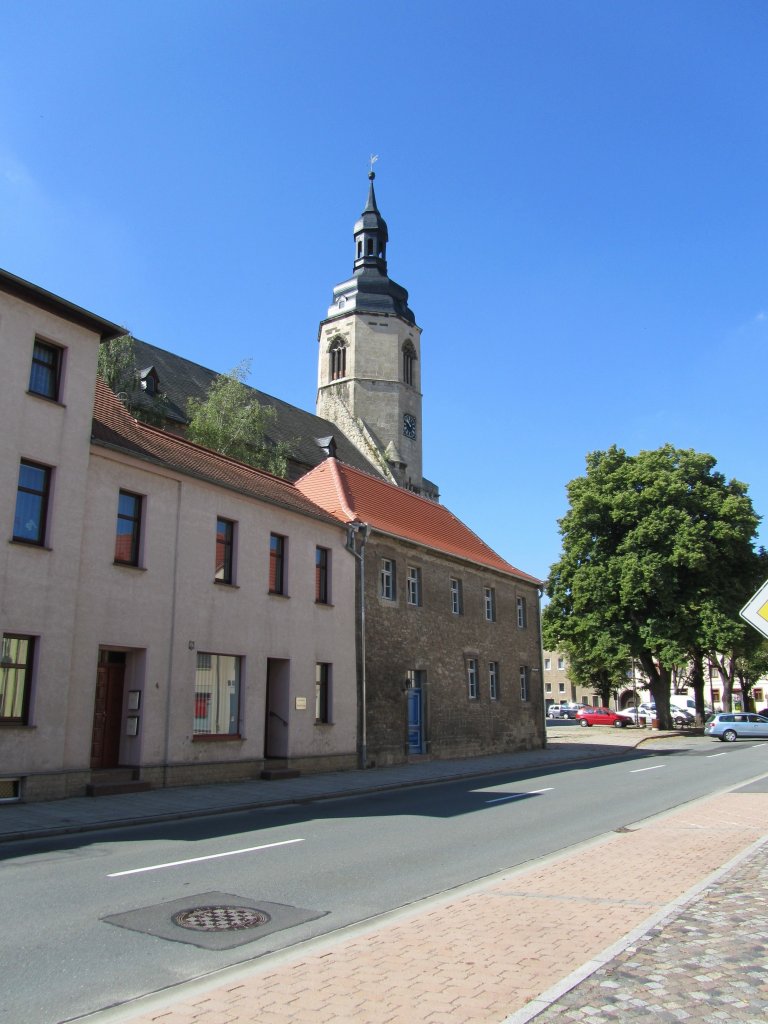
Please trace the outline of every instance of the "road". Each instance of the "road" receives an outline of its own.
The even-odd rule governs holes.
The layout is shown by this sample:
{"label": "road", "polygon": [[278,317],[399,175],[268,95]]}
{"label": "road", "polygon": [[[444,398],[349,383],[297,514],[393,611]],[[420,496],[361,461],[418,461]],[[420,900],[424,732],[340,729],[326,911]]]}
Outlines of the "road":
{"label": "road", "polygon": [[[351,924],[470,881],[488,877],[768,772],[768,744],[708,745],[682,752],[640,753],[538,773],[512,773],[334,801],[67,837],[1,846],[4,918],[0,954],[6,981],[0,1019],[9,1024],[53,1024],[237,963]],[[281,905],[320,915],[229,949],[209,949],[108,922],[105,918],[194,896],[205,906],[207,893],[230,894],[245,900],[276,905],[276,921],[281,920]],[[140,925],[151,928],[162,912],[155,909],[138,916]]]}

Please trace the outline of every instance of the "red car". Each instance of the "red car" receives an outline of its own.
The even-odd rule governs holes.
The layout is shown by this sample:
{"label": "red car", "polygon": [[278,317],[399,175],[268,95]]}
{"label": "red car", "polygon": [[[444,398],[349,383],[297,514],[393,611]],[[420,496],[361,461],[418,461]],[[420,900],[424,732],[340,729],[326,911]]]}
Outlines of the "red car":
{"label": "red car", "polygon": [[628,716],[620,714],[603,707],[583,707],[576,714],[576,718],[582,727],[589,727],[595,725],[612,725],[617,728],[622,728],[632,724],[632,719]]}

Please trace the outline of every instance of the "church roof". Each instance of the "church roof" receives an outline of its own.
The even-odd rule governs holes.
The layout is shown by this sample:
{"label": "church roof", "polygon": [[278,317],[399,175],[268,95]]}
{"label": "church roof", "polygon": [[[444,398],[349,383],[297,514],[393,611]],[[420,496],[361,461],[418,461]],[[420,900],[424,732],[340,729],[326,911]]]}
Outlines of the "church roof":
{"label": "church roof", "polygon": [[385,481],[329,458],[296,482],[297,489],[344,523],[365,522],[376,531],[419,544],[436,551],[488,567],[538,586],[544,585],[540,580],[516,568],[502,558],[445,507]]}
{"label": "church roof", "polygon": [[235,491],[247,496],[330,523],[337,521],[288,481],[205,448],[174,434],[134,419],[107,385],[99,379],[96,386],[92,427],[93,442]]}
{"label": "church roof", "polygon": [[[275,410],[277,419],[268,427],[267,440],[274,442],[287,442],[291,448],[289,475],[294,479],[326,458],[329,437],[334,437],[338,459],[361,469],[370,470],[370,464],[336,424],[253,388],[249,388],[258,402]],[[181,428],[187,423],[186,409],[189,398],[205,399],[211,384],[219,374],[215,371],[138,339],[134,339],[134,350],[137,366],[154,368],[159,381],[159,390],[167,396],[163,408],[163,416]],[[131,401],[150,410],[155,410],[157,400],[143,391],[131,395]]]}

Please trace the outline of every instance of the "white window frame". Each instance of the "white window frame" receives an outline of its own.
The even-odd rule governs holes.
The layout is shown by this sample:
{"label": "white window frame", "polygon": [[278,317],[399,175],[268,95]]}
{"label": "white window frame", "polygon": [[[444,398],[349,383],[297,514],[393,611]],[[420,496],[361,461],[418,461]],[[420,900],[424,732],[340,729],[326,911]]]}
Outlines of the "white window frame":
{"label": "white window frame", "polygon": [[491,622],[496,621],[496,601],[495,588],[491,587],[484,587],[485,619]]}
{"label": "white window frame", "polygon": [[488,665],[489,696],[491,701],[498,701],[498,696],[499,668],[498,662],[491,661]]}
{"label": "white window frame", "polygon": [[527,666],[520,666],[519,672],[520,686],[520,697],[521,701],[526,702],[530,701],[529,700],[528,670]]}
{"label": "white window frame", "polygon": [[479,695],[478,664],[478,659],[474,657],[467,658],[467,674],[468,696],[470,700],[479,700]]}
{"label": "white window frame", "polygon": [[408,566],[407,575],[407,604],[411,606],[420,606],[422,602],[421,589],[421,568],[414,566]]}
{"label": "white window frame", "polygon": [[387,558],[382,558],[380,570],[380,595],[384,600],[395,601],[395,564],[394,560]]}
{"label": "white window frame", "polygon": [[518,596],[516,600],[517,618],[517,624],[519,628],[527,628],[527,613],[526,600],[524,597]]}
{"label": "white window frame", "polygon": [[463,614],[462,585],[462,581],[458,578],[451,577],[449,581],[450,582],[451,602],[451,608],[452,614],[457,615]]}

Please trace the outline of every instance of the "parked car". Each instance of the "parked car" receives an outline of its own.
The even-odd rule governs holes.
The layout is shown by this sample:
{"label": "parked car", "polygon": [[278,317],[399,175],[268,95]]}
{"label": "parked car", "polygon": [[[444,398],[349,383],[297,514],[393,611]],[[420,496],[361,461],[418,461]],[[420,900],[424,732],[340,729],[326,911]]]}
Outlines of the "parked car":
{"label": "parked car", "polygon": [[622,713],[617,713],[607,708],[598,707],[594,708],[581,707],[576,713],[576,718],[582,727],[589,727],[595,725],[612,725],[617,728],[622,728],[632,724],[632,720],[629,716]]}
{"label": "parked car", "polygon": [[670,710],[671,715],[674,725],[682,727],[694,725],[695,721],[695,715],[685,709],[678,707],[671,707]]}
{"label": "parked car", "polygon": [[547,712],[547,717],[554,718],[561,718],[574,719],[579,709],[580,705],[569,702],[551,704]]}
{"label": "parked car", "polygon": [[707,721],[705,725],[705,734],[717,738],[725,742],[732,742],[739,738],[768,738],[768,718],[754,713],[735,712],[713,714]]}

